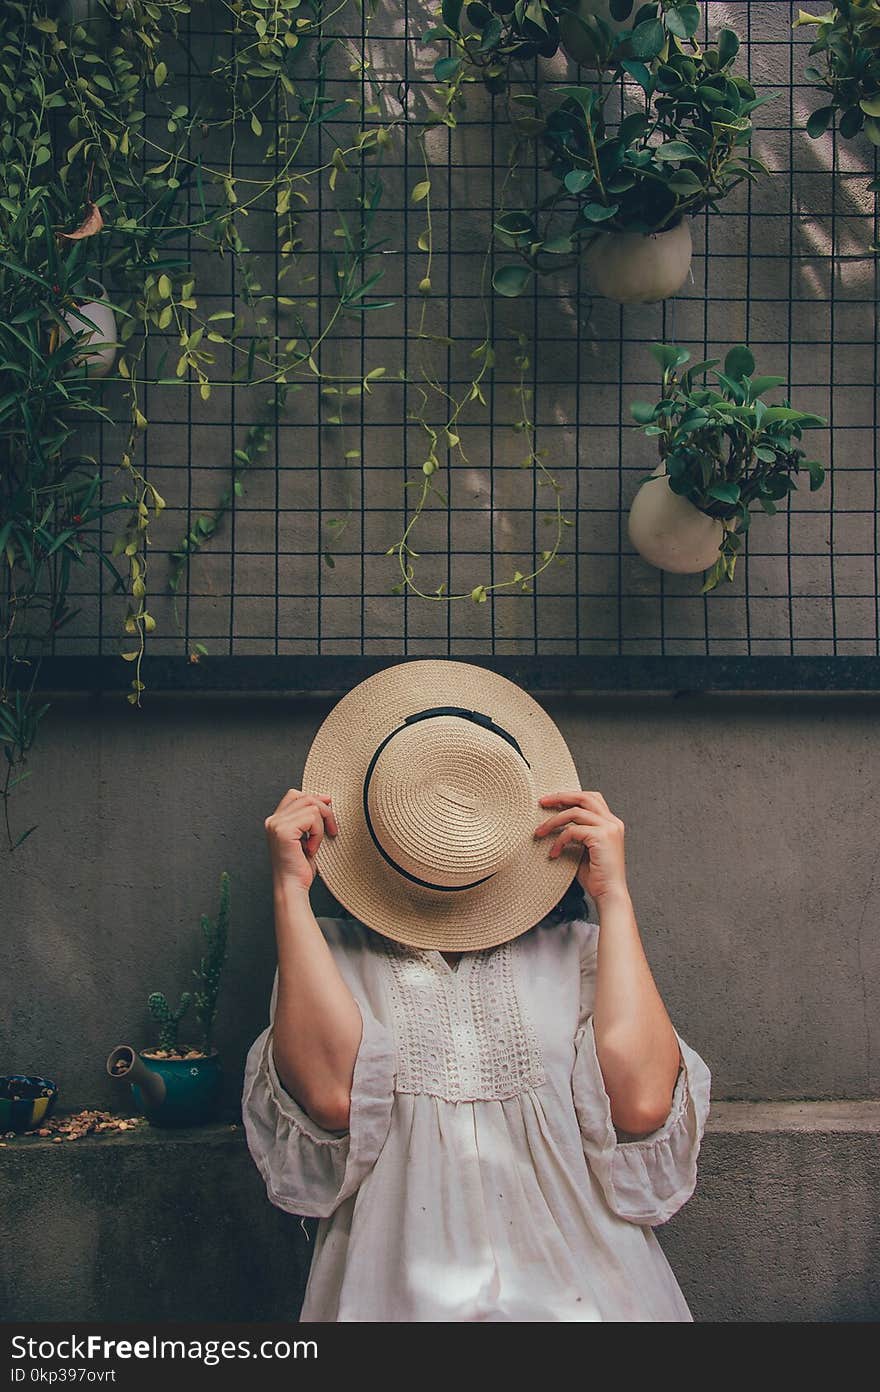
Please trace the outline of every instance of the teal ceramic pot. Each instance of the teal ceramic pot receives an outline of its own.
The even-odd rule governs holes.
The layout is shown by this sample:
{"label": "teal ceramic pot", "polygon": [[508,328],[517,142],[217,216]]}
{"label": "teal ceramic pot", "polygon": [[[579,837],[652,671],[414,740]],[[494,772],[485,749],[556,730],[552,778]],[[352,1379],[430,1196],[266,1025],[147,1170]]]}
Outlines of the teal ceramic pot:
{"label": "teal ceramic pot", "polygon": [[7,1075],[0,1077],[0,1133],[9,1131],[22,1132],[40,1126],[54,1109],[58,1095],[58,1087],[54,1082],[45,1078],[28,1075]]}
{"label": "teal ceramic pot", "polygon": [[165,1085],[165,1098],[158,1104],[143,1093],[143,1089],[132,1081],[131,1087],[133,1097],[151,1124],[157,1126],[189,1126],[203,1124],[216,1119],[222,1086],[222,1071],[218,1053],[214,1049],[211,1054],[201,1058],[179,1059],[160,1059],[142,1053],[138,1056],[146,1068],[160,1075]]}

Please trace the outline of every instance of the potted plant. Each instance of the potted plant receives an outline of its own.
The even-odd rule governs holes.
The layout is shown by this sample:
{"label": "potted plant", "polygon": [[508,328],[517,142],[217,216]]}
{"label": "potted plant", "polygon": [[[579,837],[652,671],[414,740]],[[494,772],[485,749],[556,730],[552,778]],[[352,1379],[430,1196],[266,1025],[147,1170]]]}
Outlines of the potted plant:
{"label": "potted plant", "polygon": [[[480,78],[491,93],[507,92],[512,70],[517,63],[524,65],[537,58],[552,58],[561,47],[575,62],[603,67],[615,45],[616,36],[629,27],[627,23],[634,7],[634,0],[468,0],[442,0],[440,22],[423,33],[422,44],[448,39],[453,51],[434,60],[434,77],[443,83],[468,70]],[[668,11],[671,25],[684,33],[690,18],[678,16],[700,7],[677,0],[662,0],[652,5],[639,7],[664,22]]]}
{"label": "potted plant", "polygon": [[[226,958],[229,915],[229,874],[224,871],[220,878],[220,902],[216,922],[202,914],[201,923],[206,948],[194,973],[198,984],[194,992],[184,992],[175,1010],[162,992],[153,992],[148,999],[150,1012],[159,1027],[157,1044],[138,1053],[129,1045],[116,1046],[106,1062],[111,1077],[129,1080],[136,1100],[152,1124],[162,1126],[200,1124],[216,1117],[222,1082],[219,1054],[212,1041],[221,977]],[[200,1036],[196,1043],[179,1043],[179,1027],[193,1005]]]}
{"label": "potted plant", "polygon": [[77,293],[70,296],[56,310],[59,320],[56,331],[59,343],[63,343],[73,336],[77,338],[78,352],[72,361],[75,367],[84,367],[91,378],[104,378],[110,374],[115,364],[117,351],[117,329],[115,316],[106,290],[102,284],[92,277],[87,277]]}
{"label": "potted plant", "polygon": [[[544,118],[540,137],[557,186],[534,214],[512,211],[495,222],[501,244],[519,252],[521,264],[499,268],[494,287],[506,296],[521,293],[534,274],[560,264],[559,257],[583,254],[592,290],[620,303],[652,303],[675,293],[685,281],[691,264],[692,242],[688,218],[706,208],[714,209],[739,183],[770,171],[747,151],[752,134],[751,113],[771,96],[758,96],[746,78],[732,72],[740,41],[731,29],[722,29],[716,41],[702,49],[694,37],[701,17],[698,5],[644,5],[634,14],[632,27],[618,32],[596,21],[597,66],[610,68],[610,82],[555,88],[564,100]],[[642,90],[642,105],[620,119],[615,114],[625,107],[634,85]]]}
{"label": "potted plant", "polygon": [[[812,25],[816,27],[816,36],[809,52],[817,61],[805,68],[804,78],[817,84],[824,97],[824,103],[811,113],[806,125],[807,132],[813,140],[820,138],[836,121],[839,134],[847,141],[863,133],[874,146],[880,146],[880,0],[843,0],[824,15],[813,15],[801,10],[793,26]],[[875,197],[880,190],[880,180],[874,178],[868,187]],[[880,243],[872,243],[871,251],[880,253]]]}
{"label": "potted plant", "polygon": [[628,529],[631,543],[647,561],[661,569],[682,574],[710,570],[701,592],[712,590],[722,579],[733,580],[737,556],[750,523],[750,507],[756,501],[769,516],[797,485],[796,477],[801,470],[808,471],[811,492],[820,487],[826,474],[821,463],[807,458],[799,444],[804,430],[828,425],[823,417],[795,409],[788,401],[769,406],[762,397],[783,384],[784,377],[755,374],[755,359],[746,344],[729,349],[721,371],[713,371],[718,386],[705,386],[706,374],[721,361],[715,358],[685,367],[692,357],[686,349],[658,343],[651,350],[662,370],[662,395],[657,403],[634,402],[630,412],[646,434],[656,439],[660,458],[658,468],[644,478],[630,510]]}

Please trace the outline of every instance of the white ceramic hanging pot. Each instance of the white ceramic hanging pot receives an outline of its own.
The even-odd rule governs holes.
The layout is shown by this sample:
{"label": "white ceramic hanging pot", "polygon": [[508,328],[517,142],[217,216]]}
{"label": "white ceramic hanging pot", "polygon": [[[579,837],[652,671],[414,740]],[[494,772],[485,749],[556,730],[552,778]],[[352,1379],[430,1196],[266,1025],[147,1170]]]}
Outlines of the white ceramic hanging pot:
{"label": "white ceramic hanging pot", "polygon": [[594,293],[623,304],[654,303],[675,294],[687,280],[694,248],[689,222],[683,219],[676,226],[666,231],[646,233],[628,231],[600,233],[585,252],[586,269]]}
{"label": "white ceramic hanging pot", "polygon": [[77,315],[62,311],[60,316],[63,321],[60,331],[60,338],[62,342],[71,336],[89,329],[85,319],[94,326],[87,339],[82,340],[87,349],[75,358],[77,366],[87,365],[89,377],[104,378],[113,370],[117,351],[117,327],[114,313],[109,304],[106,290],[95,280],[89,278],[88,285],[96,291],[94,299],[77,305]]}
{"label": "white ceramic hanging pot", "polygon": [[701,573],[716,562],[724,533],[723,523],[718,519],[710,517],[685,498],[671,491],[662,463],[654,472],[654,476],[641,485],[630,508],[628,523],[628,535],[633,546],[646,561],[664,571],[683,574]]}

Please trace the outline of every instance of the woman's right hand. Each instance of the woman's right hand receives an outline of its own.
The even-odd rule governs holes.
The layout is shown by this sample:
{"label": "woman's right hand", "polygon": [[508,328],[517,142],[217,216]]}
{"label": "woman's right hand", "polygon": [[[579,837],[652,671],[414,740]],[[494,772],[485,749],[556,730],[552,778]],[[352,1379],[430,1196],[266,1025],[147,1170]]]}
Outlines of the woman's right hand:
{"label": "woman's right hand", "polygon": [[323,838],[325,828],[330,835],[338,835],[338,826],[329,795],[310,795],[291,787],[272,814],[264,821],[273,873],[276,879],[295,882],[307,891],[311,888],[316,872],[314,858]]}

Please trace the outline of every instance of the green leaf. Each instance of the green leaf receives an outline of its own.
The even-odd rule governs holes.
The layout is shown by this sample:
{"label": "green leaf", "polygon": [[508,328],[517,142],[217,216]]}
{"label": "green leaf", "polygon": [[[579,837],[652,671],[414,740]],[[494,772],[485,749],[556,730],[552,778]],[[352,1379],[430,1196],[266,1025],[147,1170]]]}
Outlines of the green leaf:
{"label": "green leaf", "polygon": [[807,121],[806,126],[807,133],[811,138],[816,139],[822,136],[828,128],[834,113],[834,107],[829,105],[818,109],[812,112]]}
{"label": "green leaf", "polygon": [[751,379],[749,386],[749,395],[753,399],[761,395],[766,391],[773,389],[784,384],[786,378],[777,376],[759,376]]}
{"label": "green leaf", "polygon": [[156,65],[154,72],[154,79],[156,88],[162,86],[167,77],[167,67],[165,63],[161,61]]}
{"label": "green leaf", "polygon": [[653,80],[649,70],[643,63],[625,58],[620,65],[623,70],[636,81],[636,82],[646,93],[650,93],[653,85]]}
{"label": "green leaf", "polygon": [[827,424],[824,418],[807,414],[788,407],[778,406],[772,406],[765,409],[764,424],[783,423],[794,423],[804,426],[823,425]]}
{"label": "green leaf", "polygon": [[880,146],[880,120],[871,116],[865,118],[864,129],[864,133],[874,146]]}
{"label": "green leaf", "polygon": [[724,360],[724,372],[735,381],[739,381],[742,377],[749,376],[754,372],[755,362],[753,355],[746,345],[738,345],[730,350]]}
{"label": "green leaf", "polygon": [[548,254],[559,255],[563,255],[571,253],[573,249],[573,245],[571,237],[565,235],[561,235],[546,241],[541,244],[541,250]]}
{"label": "green leaf", "polygon": [[696,4],[680,4],[672,10],[667,10],[666,17],[666,25],[669,32],[674,34],[676,39],[692,39],[700,25],[700,7]]}
{"label": "green leaf", "polygon": [[638,59],[645,59],[650,60],[658,56],[665,44],[665,36],[663,26],[658,19],[647,19],[636,26],[632,33],[629,46],[634,56]]}
{"label": "green leaf", "polygon": [[807,468],[810,474],[810,492],[815,491],[823,484],[825,477],[825,469],[821,464],[816,461],[807,461],[804,466]]}
{"label": "green leaf", "polygon": [[720,70],[726,67],[736,56],[740,47],[740,40],[734,31],[724,27],[720,32],[718,38],[718,62]]}
{"label": "green leaf", "polygon": [[460,17],[463,0],[442,0],[442,8],[441,12],[444,23],[455,32],[459,32]]}
{"label": "green leaf", "polygon": [[668,181],[668,187],[676,193],[686,197],[702,188],[703,184],[699,177],[690,169],[683,168],[676,171]]}
{"label": "green leaf", "polygon": [[411,201],[416,202],[423,200],[428,195],[431,185],[430,180],[427,179],[417,183],[413,188],[411,192]]}
{"label": "green leaf", "polygon": [[740,488],[738,484],[733,482],[723,482],[714,485],[707,490],[708,496],[719,501],[733,504],[740,500]]}
{"label": "green leaf", "polygon": [[590,88],[581,86],[561,86],[552,89],[561,93],[567,98],[576,102],[581,106],[589,123],[593,108],[597,99],[595,94]]}
{"label": "green leaf", "polygon": [[652,343],[649,348],[653,356],[663,370],[673,370],[689,361],[691,354],[687,351],[676,346],[657,343]]}
{"label": "green leaf", "polygon": [[643,402],[633,402],[630,406],[630,410],[633,417],[639,424],[645,425],[650,424],[654,420],[656,408],[654,404]]}
{"label": "green leaf", "polygon": [[517,264],[508,264],[497,269],[493,277],[492,284],[497,293],[510,298],[517,297],[523,293],[534,274],[530,267]]}
{"label": "green leaf", "polygon": [[871,98],[862,98],[859,103],[861,110],[871,117],[880,117],[880,96],[875,96]]}
{"label": "green leaf", "polygon": [[460,57],[456,56],[440,57],[434,64],[434,76],[437,81],[445,81],[453,77],[461,66],[462,61]]}
{"label": "green leaf", "polygon": [[699,27],[700,19],[700,10],[698,4],[682,4],[666,10],[664,18],[667,29],[678,38],[689,39],[694,35]]}
{"label": "green leaf", "polygon": [[578,194],[588,187],[595,179],[594,171],[582,169],[573,169],[566,174],[563,183],[568,192],[572,194]]}
{"label": "green leaf", "polygon": [[653,151],[655,159],[662,162],[692,159],[700,160],[701,157],[696,149],[686,141],[670,141],[658,147]]}
{"label": "green leaf", "polygon": [[591,222],[600,222],[605,221],[611,218],[617,213],[619,206],[618,204],[605,205],[596,203],[588,203],[582,209],[582,216],[587,220]]}

